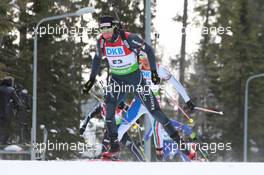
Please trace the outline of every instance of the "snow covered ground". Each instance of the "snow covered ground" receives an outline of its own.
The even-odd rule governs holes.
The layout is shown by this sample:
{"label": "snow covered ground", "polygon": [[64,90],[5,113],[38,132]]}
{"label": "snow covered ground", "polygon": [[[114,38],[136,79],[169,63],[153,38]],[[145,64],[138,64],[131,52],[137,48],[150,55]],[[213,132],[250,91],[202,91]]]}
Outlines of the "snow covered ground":
{"label": "snow covered ground", "polygon": [[80,161],[0,161],[0,169],[1,175],[122,175],[143,175],[149,174],[154,175],[159,174],[157,175],[165,174],[163,173],[174,175],[174,174],[183,175],[187,174],[190,175],[247,175],[252,175],[263,174],[264,170],[264,163],[197,163],[146,163],[124,162],[120,162]]}

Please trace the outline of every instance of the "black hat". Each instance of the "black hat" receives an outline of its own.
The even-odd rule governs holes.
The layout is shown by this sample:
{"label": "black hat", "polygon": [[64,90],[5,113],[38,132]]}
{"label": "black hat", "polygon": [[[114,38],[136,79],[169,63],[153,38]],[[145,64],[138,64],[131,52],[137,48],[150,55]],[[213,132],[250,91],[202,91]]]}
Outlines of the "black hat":
{"label": "black hat", "polygon": [[100,29],[102,27],[109,27],[109,28],[114,26],[118,23],[117,22],[114,17],[110,16],[102,16],[104,17],[100,17],[100,25],[99,23],[100,27],[99,25]]}
{"label": "black hat", "polygon": [[13,88],[14,84],[14,78],[10,76],[7,76],[6,78],[5,76],[1,83],[1,85],[10,86],[12,86]]}

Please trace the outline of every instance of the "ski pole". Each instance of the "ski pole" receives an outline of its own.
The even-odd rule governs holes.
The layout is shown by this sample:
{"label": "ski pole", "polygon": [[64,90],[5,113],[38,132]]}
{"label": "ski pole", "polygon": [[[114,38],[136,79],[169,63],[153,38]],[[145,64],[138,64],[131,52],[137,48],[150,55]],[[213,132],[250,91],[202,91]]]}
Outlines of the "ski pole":
{"label": "ski pole", "polygon": [[106,90],[103,84],[103,81],[101,80],[100,79],[99,83],[104,92],[104,94]]}
{"label": "ski pole", "polygon": [[90,95],[94,97],[98,102],[103,103],[103,101],[96,95],[95,94],[94,92],[90,93]]}
{"label": "ski pole", "polygon": [[120,27],[122,27],[121,24],[121,22],[116,10],[115,7],[116,3],[115,5],[114,2],[116,0],[109,0],[110,5],[112,9],[109,10],[113,10],[116,18],[118,21],[120,25]]}
{"label": "ski pole", "polygon": [[180,110],[188,120],[189,123],[193,123],[193,119],[191,119],[183,109],[178,105],[178,107]]}
{"label": "ski pole", "polygon": [[199,151],[202,155],[205,160],[205,161],[209,162],[209,160],[205,154],[204,152],[199,149],[198,148]]}
{"label": "ski pole", "polygon": [[146,161],[147,159],[147,158],[145,154],[144,153],[144,148],[141,135],[141,130],[140,125],[135,122],[135,123],[137,127],[137,131],[139,136],[140,142],[140,147],[139,147],[141,152],[143,155]]}
{"label": "ski pole", "polygon": [[195,107],[194,109],[202,111],[216,114],[223,115],[224,114],[223,111],[218,111],[205,108],[201,107]]}
{"label": "ski pole", "polygon": [[180,106],[176,104],[176,100],[165,90],[165,93],[170,97],[173,102],[180,110],[188,120],[189,123],[193,123],[193,119],[189,117],[189,116]]}
{"label": "ski pole", "polygon": [[130,45],[127,40],[126,37],[125,33],[124,28],[118,15],[117,10],[115,7],[115,6],[118,1],[114,0],[109,0],[110,5],[113,11],[118,22],[118,26],[119,24],[118,28],[120,35],[123,41],[123,42],[127,48],[131,49],[136,55],[137,53],[137,52],[130,48]]}

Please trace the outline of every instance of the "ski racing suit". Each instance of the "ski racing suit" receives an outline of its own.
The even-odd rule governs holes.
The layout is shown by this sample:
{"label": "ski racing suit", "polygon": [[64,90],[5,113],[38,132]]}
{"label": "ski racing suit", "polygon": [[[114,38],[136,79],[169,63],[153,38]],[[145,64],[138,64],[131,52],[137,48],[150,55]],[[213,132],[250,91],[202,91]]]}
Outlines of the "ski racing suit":
{"label": "ski racing suit", "polygon": [[[146,83],[140,70],[137,58],[137,53],[141,50],[147,54],[149,63],[150,63],[151,71],[156,73],[157,70],[156,65],[154,52],[151,46],[146,43],[140,38],[136,35],[131,33],[126,32],[125,35],[130,46],[130,48],[126,47],[121,37],[118,35],[114,43],[103,39],[101,34],[97,42],[97,50],[94,58],[92,64],[92,69],[91,74],[89,78],[94,80],[97,74],[99,73],[102,57],[106,57],[108,61],[109,66],[111,75],[110,82],[107,87],[106,97],[105,101],[106,105],[106,125],[107,131],[110,137],[111,147],[115,147],[119,150],[118,139],[118,133],[116,123],[114,118],[115,114],[115,110],[117,105],[127,92],[132,92],[140,101],[146,108],[149,112],[158,122],[162,124],[165,130],[172,139],[178,143],[180,142],[180,137],[177,130],[176,130],[171,122],[162,111],[156,98],[153,92],[149,89],[145,90]],[[127,87],[129,88],[127,91]]]}
{"label": "ski racing suit", "polygon": [[[125,134],[124,132],[122,139],[119,141],[130,150],[134,156],[138,161],[145,161],[145,160],[144,156],[140,150],[131,139],[127,132]],[[98,115],[99,115],[105,119],[106,113],[106,107],[104,103],[100,103],[95,107],[93,111],[89,112],[85,117],[84,123],[81,128],[80,131],[82,135],[84,131],[85,131],[86,127],[90,120]],[[115,117],[116,125],[119,126],[120,126],[121,122],[122,122],[124,113],[126,112],[129,107],[129,106],[122,101],[118,106],[116,110]],[[107,150],[110,141],[107,133],[105,130],[104,136],[102,142],[103,147],[102,148],[102,152],[108,151]]]}
{"label": "ski racing suit", "polygon": [[[150,131],[147,131],[147,135],[145,137],[145,141],[146,139],[147,141],[154,132],[154,141],[156,149],[163,148],[164,132],[164,131],[161,124],[154,118],[152,116],[138,98],[135,98],[132,102],[121,124],[118,129],[118,139],[121,140],[123,135],[124,135],[131,126],[143,115],[147,115],[150,120],[152,126]],[[182,84],[163,66],[161,65],[157,65],[157,71],[161,80],[163,80],[167,81],[171,84],[173,85],[173,86],[183,99],[187,103],[190,99]],[[149,84],[156,98],[157,98],[159,102],[161,97],[160,90],[160,85],[156,85],[152,83],[151,78],[151,70],[141,69],[144,78],[147,84]],[[191,135],[192,134],[192,130],[189,126],[181,124],[181,123],[175,120],[171,120],[171,121],[177,130],[179,130],[183,132],[187,135]]]}

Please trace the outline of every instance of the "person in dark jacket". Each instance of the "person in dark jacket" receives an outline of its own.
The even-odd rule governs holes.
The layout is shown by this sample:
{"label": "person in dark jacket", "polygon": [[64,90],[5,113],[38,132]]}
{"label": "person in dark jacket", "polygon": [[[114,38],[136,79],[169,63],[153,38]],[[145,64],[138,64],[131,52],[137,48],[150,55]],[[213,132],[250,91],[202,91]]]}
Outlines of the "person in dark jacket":
{"label": "person in dark jacket", "polygon": [[2,81],[0,85],[0,144],[5,145],[7,144],[10,134],[11,128],[11,122],[13,117],[14,117],[16,110],[17,112],[22,105],[22,104],[13,86],[13,78],[11,77],[5,77]]}

